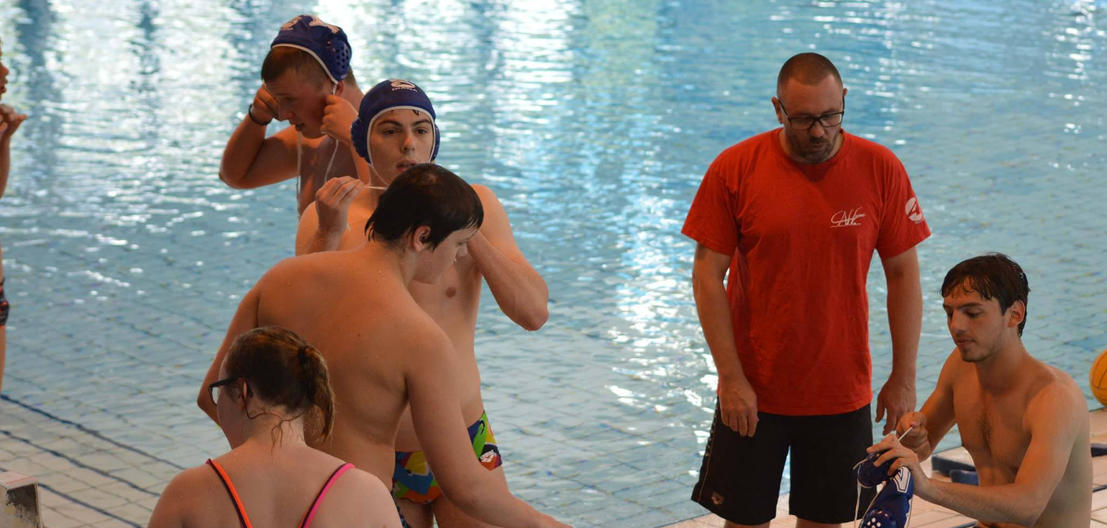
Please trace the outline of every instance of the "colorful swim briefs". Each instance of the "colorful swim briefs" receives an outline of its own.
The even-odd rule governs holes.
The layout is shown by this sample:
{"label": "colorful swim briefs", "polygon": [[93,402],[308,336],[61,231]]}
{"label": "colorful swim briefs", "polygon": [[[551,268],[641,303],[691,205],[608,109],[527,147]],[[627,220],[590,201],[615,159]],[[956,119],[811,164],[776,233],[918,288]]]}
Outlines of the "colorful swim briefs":
{"label": "colorful swim briefs", "polygon": [[[442,492],[436,479],[428,465],[423,451],[403,452],[398,450],[395,455],[395,463],[393,479],[393,496],[397,499],[405,499],[420,504],[429,504],[438,498]],[[487,469],[491,470],[501,466],[503,462],[492,431],[488,423],[487,413],[483,413],[475,423],[467,428],[475,454],[482,465]]]}

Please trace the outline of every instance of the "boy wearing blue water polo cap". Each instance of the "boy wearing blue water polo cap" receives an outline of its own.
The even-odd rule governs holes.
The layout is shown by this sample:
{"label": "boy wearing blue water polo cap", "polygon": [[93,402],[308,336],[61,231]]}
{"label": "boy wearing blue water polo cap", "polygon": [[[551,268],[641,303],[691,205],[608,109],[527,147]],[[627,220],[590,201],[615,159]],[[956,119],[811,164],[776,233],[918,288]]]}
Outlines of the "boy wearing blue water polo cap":
{"label": "boy wearing blue water polo cap", "polygon": [[368,165],[361,181],[375,192],[362,193],[363,185],[350,188],[341,179],[327,182],[318,193],[317,201],[304,210],[297,235],[296,254],[355,247],[364,241],[360,229],[350,228],[362,226],[375,208],[376,199],[398,174],[415,164],[433,162],[436,158],[440,141],[433,104],[422,89],[407,80],[389,79],[376,84],[360,102],[359,118],[352,124],[350,135],[353,148]]}
{"label": "boy wearing blue water polo cap", "polygon": [[[314,200],[317,190],[329,179],[339,177],[352,188],[356,183],[357,165],[361,163],[351,146],[349,129],[362,94],[350,70],[351,49],[343,29],[309,15],[298,15],[283,25],[273,41],[260,71],[263,81],[245,115],[225,147],[220,168],[220,178],[231,187],[247,189],[268,185],[296,177],[298,214]],[[267,126],[273,119],[289,122],[291,126],[267,138]]]}
{"label": "boy wearing blue water polo cap", "polygon": [[[504,207],[489,188],[472,184],[483,206],[484,222],[440,280],[433,283],[410,282],[409,290],[417,303],[450,338],[457,362],[457,378],[463,414],[474,450],[481,464],[505,483],[500,454],[481,399],[479,371],[475,357],[474,338],[482,284],[485,280],[503,312],[524,329],[537,330],[547,321],[548,290],[545,283],[516,245]],[[329,182],[316,202],[303,213],[297,238],[297,254],[360,247],[364,242],[363,227],[376,208],[381,189],[386,187],[403,171],[412,165],[436,159],[440,137],[432,102],[420,88],[407,80],[389,79],[374,86],[363,99],[351,131],[353,145],[369,165],[369,189],[346,201],[347,214],[329,219],[320,211],[329,187],[339,182]],[[395,444],[396,452],[393,492],[406,518],[415,527],[430,527],[434,515],[440,527],[484,526],[463,513],[439,488],[437,479],[427,465],[409,413],[402,417]]]}

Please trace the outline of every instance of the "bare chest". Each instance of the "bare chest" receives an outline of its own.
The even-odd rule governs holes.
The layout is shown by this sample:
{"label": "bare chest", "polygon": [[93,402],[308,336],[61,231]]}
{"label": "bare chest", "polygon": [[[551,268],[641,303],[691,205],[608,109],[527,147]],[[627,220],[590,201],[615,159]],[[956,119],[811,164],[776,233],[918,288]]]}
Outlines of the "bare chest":
{"label": "bare chest", "polygon": [[329,179],[344,176],[357,177],[356,166],[348,148],[344,147],[339,143],[328,138],[311,144],[306,141],[300,147],[297,167],[298,191],[301,210],[314,200],[316,191]]}
{"label": "bare chest", "polygon": [[409,289],[417,303],[449,334],[452,340],[456,341],[455,333],[468,328],[468,333],[472,334],[478,310],[481,284],[480,277],[471,258],[458,259],[456,264],[448,269],[436,283],[411,282]]}
{"label": "bare chest", "polygon": [[1022,398],[1010,397],[997,397],[985,394],[981,395],[978,388],[974,391],[959,391],[954,400],[954,410],[963,445],[968,450],[983,479],[990,475],[1002,479],[1008,478],[1013,479],[1025,455],[1030,438],[1024,422],[1025,402]]}

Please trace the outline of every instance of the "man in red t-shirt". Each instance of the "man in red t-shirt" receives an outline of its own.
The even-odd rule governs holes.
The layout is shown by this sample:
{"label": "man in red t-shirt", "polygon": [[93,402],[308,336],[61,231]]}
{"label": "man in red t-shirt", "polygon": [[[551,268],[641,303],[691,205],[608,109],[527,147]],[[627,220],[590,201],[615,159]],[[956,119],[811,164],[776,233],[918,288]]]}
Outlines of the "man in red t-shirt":
{"label": "man in red t-shirt", "polygon": [[887,280],[889,321],[893,351],[893,371],[877,397],[876,420],[887,417],[886,432],[915,407],[915,365],[921,324],[922,300],[915,246],[930,234],[902,163],[887,149],[841,129],[846,91],[836,67],[820,54],[804,53],[790,58],[781,69],[773,105],[782,128],[754,136],[722,152],[708,169],[685,222],[683,233],[697,241],[693,275],[694,294],[701,323],[719,375],[717,409],[693,500],[728,520],[726,527],[765,526],[773,519],[785,458],[791,450],[791,513],[798,517],[798,527],[834,526],[854,519],[857,498],[853,465],[864,458],[872,441],[870,403],[872,399],[866,279],[874,251],[879,252]]}

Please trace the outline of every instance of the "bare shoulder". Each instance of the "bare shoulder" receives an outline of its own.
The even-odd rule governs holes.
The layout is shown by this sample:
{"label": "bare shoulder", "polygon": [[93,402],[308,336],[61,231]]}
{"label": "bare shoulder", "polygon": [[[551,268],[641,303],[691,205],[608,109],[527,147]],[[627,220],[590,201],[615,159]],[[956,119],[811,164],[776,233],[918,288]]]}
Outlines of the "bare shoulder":
{"label": "bare shoulder", "polygon": [[196,489],[200,489],[209,484],[216,478],[214,472],[210,466],[206,464],[194,467],[185,470],[175,476],[166,487],[165,493],[174,492],[180,493],[181,492],[194,493]]}
{"label": "bare shoulder", "polygon": [[480,184],[469,184],[474,190],[482,201],[490,199],[499,201],[494,192],[488,187],[484,185]]}
{"label": "bare shoulder", "polygon": [[297,282],[312,278],[313,275],[325,275],[327,270],[334,269],[330,266],[336,261],[348,258],[345,251],[332,251],[315,253],[284,258],[276,263],[271,269],[264,274],[260,282],[264,281],[268,284],[287,286],[292,282]]}
{"label": "bare shoulder", "polygon": [[1036,425],[1042,425],[1054,428],[1078,428],[1085,429],[1088,422],[1088,411],[1087,402],[1080,388],[1071,376],[1057,368],[1035,360],[1038,372],[1030,387],[1027,402],[1025,418],[1028,427],[1032,428]]}
{"label": "bare shoulder", "polygon": [[298,133],[293,125],[287,127],[274,134],[267,139],[279,144],[288,151],[294,153],[299,143],[306,147],[311,146],[313,140],[306,138],[298,140]]}
{"label": "bare shoulder", "polygon": [[343,504],[343,508],[353,508],[348,512],[354,518],[363,521],[368,521],[370,526],[392,526],[390,519],[398,525],[398,515],[394,513],[396,509],[391,492],[379,478],[363,470],[355,468],[346,472],[342,477],[331,493],[339,496],[333,498],[334,502]]}
{"label": "bare shoulder", "polygon": [[500,217],[507,217],[503,206],[496,194],[489,187],[479,184],[470,184],[480,199],[485,213],[485,220],[500,221]]}
{"label": "bare shoulder", "polygon": [[361,469],[353,468],[347,472],[343,478],[348,481],[344,484],[359,497],[372,497],[380,495],[386,498],[390,498],[390,491],[378,477]]}
{"label": "bare shoulder", "polygon": [[306,206],[300,217],[299,224],[301,226],[305,224],[305,220],[314,225],[318,222],[317,217],[317,202],[313,200],[311,203]]}
{"label": "bare shoulder", "polygon": [[441,328],[425,311],[413,301],[405,304],[402,317],[397,318],[398,332],[411,350],[423,354],[449,349],[453,343]]}
{"label": "bare shoulder", "polygon": [[268,288],[285,286],[303,271],[303,261],[298,257],[288,257],[279,261],[272,267],[262,275],[257,284],[258,290],[263,290]]}
{"label": "bare shoulder", "polygon": [[[210,466],[206,464],[184,470],[173,478],[163,491],[159,500],[159,508],[169,508],[177,512],[177,517],[182,518],[188,517],[190,513],[206,510],[206,505],[214,503],[213,490],[221,489],[218,478]],[[163,501],[165,505],[160,505]]]}
{"label": "bare shoulder", "polygon": [[1039,363],[1043,369],[1040,379],[1040,388],[1034,396],[1032,402],[1041,399],[1058,406],[1062,406],[1067,409],[1072,409],[1086,415],[1088,409],[1086,400],[1081,389],[1072,377],[1067,373],[1055,367],[1044,363]]}

